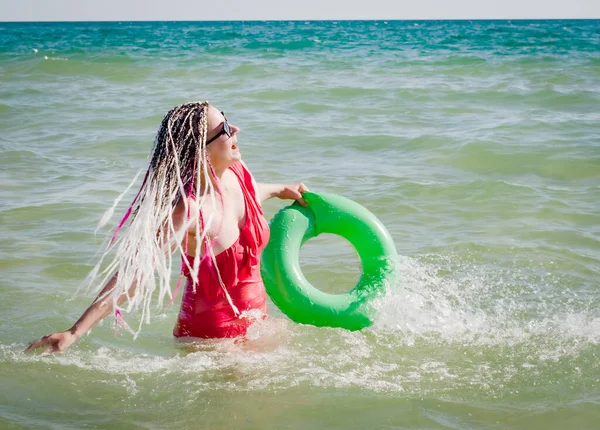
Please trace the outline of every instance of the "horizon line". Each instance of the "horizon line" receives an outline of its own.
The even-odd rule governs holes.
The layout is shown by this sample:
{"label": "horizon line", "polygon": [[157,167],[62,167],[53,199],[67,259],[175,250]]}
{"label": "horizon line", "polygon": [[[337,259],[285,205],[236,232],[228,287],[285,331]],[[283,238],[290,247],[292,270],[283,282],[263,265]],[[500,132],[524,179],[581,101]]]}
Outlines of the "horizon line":
{"label": "horizon line", "polygon": [[373,19],[272,19],[231,19],[223,20],[215,19],[193,20],[185,20],[169,19],[165,20],[137,19],[131,20],[127,19],[117,20],[38,20],[32,21],[26,20],[20,21],[16,20],[12,21],[5,21],[0,19],[0,24],[23,24],[46,23],[120,23],[127,22],[131,23],[135,22],[146,23],[172,22],[191,23],[195,22],[210,23],[228,23],[251,22],[362,22],[421,22],[444,21],[496,22],[517,21],[599,21],[600,17],[596,18],[576,18],[570,17],[568,18],[451,18],[447,19],[429,18],[407,19],[381,19],[377,18]]}

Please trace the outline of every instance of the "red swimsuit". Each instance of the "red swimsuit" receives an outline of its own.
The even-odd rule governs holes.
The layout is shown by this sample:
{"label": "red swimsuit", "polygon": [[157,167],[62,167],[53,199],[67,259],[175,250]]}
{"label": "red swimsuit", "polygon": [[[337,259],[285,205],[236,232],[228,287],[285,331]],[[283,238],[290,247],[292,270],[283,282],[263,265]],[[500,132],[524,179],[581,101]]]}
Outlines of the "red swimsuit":
{"label": "red swimsuit", "polygon": [[[219,280],[217,272],[210,258],[202,258],[198,272],[199,283],[194,287],[191,275],[188,270],[184,270],[187,281],[178,320],[173,333],[177,337],[224,338],[245,335],[248,326],[255,320],[242,314],[246,311],[256,309],[266,315],[266,295],[260,272],[260,256],[269,239],[269,229],[258,200],[252,176],[243,163],[237,161],[229,168],[238,178],[245,201],[246,221],[236,242],[227,249],[216,255],[216,264],[222,280],[234,306],[242,313],[241,317],[237,315],[228,300]],[[194,257],[186,256],[191,268],[194,264]]]}

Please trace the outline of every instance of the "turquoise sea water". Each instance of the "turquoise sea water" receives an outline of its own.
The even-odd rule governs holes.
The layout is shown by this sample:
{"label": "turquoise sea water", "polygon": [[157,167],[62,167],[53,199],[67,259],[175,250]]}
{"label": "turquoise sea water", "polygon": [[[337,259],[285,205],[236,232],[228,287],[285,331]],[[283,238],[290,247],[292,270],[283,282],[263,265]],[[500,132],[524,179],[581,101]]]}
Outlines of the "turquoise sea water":
{"label": "turquoise sea water", "polygon": [[[0,24],[0,147],[2,155],[0,198],[0,428],[94,428],[479,429],[600,429],[600,21],[342,22],[281,22]],[[22,354],[23,349],[33,338],[70,327],[93,298],[87,293],[74,294],[93,265],[104,234],[93,235],[101,215],[146,162],[157,127],[166,111],[180,102],[208,99],[243,129],[238,140],[245,160],[260,182],[305,182],[311,190],[341,194],[366,206],[382,220],[394,238],[398,252],[399,280],[395,290],[378,304],[379,313],[374,327],[358,332],[298,325],[288,321],[270,302],[271,321],[253,328],[244,347],[230,342],[202,342],[192,348],[176,344],[171,336],[178,305],[157,313],[135,342],[125,331],[114,334],[113,321],[106,321],[62,355]],[[343,292],[358,278],[358,260],[350,246],[337,237],[326,236],[307,243],[301,254],[306,277],[326,291]],[[271,200],[264,206],[270,218],[284,203]],[[125,316],[134,325],[136,314]]]}

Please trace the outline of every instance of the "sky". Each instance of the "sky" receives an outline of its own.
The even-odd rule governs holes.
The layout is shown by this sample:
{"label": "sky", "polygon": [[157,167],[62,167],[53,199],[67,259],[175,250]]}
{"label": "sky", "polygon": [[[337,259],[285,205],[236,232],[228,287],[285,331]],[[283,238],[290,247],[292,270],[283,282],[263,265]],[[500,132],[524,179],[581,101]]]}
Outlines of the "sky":
{"label": "sky", "polygon": [[211,0],[0,0],[0,21],[161,21],[184,20],[196,21],[213,20],[307,20],[380,19],[384,20],[403,19],[513,19],[600,18],[600,0]]}

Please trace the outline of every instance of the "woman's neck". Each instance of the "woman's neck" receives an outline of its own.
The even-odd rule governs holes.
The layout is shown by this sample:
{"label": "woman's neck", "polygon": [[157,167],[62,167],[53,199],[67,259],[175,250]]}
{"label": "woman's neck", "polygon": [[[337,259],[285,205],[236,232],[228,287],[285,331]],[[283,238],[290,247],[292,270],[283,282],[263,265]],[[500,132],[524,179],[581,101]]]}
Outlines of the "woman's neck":
{"label": "woman's neck", "polygon": [[224,190],[222,190],[223,184],[223,179],[225,175],[225,173],[228,169],[230,165],[225,165],[227,166],[221,166],[217,167],[212,165],[212,169],[214,173],[214,176],[210,174],[210,179],[212,183],[215,190],[220,193]]}
{"label": "woman's neck", "polygon": [[221,168],[214,168],[214,173],[216,177],[220,181],[222,180],[223,176],[223,175],[228,168],[229,167],[225,167]]}
{"label": "woman's neck", "polygon": [[[231,165],[235,163],[235,162],[236,161],[232,160],[230,161],[225,163],[225,164],[218,166],[212,165],[212,168],[217,179],[220,181],[222,180],[225,173],[229,168]],[[214,182],[214,177],[213,180]]]}

